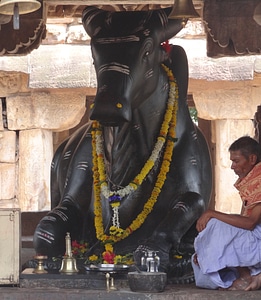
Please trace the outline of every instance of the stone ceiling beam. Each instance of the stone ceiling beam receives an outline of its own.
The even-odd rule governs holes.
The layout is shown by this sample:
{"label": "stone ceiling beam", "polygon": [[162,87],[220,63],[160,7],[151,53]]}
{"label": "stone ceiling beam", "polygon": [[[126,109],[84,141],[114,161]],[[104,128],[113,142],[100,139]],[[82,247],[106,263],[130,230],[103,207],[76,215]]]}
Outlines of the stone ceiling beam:
{"label": "stone ceiling beam", "polygon": [[261,74],[259,73],[255,73],[255,77],[251,80],[231,81],[219,80],[211,81],[199,79],[191,78],[189,80],[189,87],[188,94],[192,94],[197,92],[201,92],[220,89],[221,86],[223,90],[231,90],[229,89],[238,90],[249,88],[261,87]]}
{"label": "stone ceiling beam", "polygon": [[124,5],[128,4],[131,5],[136,4],[134,5],[145,4],[168,5],[170,6],[173,5],[174,1],[170,0],[143,0],[145,1],[137,0],[123,0],[119,1],[111,0],[98,0],[100,1],[94,0],[48,0],[44,0],[44,3],[50,5],[87,5],[85,6],[98,5]]}

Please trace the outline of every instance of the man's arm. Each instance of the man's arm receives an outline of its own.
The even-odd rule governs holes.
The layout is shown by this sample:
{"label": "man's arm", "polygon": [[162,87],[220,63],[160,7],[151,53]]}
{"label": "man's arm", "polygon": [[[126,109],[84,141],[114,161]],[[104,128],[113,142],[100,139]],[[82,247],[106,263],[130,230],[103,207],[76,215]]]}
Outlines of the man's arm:
{"label": "man's arm", "polygon": [[206,226],[208,222],[211,218],[215,218],[221,221],[236,227],[242,228],[248,230],[252,230],[254,229],[256,225],[261,223],[261,203],[259,203],[254,206],[250,216],[248,217],[239,215],[222,213],[214,210],[208,210],[204,212],[198,220],[196,226],[196,227],[199,232],[203,230]]}

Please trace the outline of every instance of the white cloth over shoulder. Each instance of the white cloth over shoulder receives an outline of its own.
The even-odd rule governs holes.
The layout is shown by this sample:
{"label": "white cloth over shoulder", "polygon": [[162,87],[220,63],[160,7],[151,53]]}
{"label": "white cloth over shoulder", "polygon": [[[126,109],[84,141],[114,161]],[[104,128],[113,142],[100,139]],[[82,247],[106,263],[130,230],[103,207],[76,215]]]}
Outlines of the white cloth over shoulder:
{"label": "white cloth over shoulder", "polygon": [[261,273],[261,225],[256,226],[254,230],[251,231],[232,226],[216,219],[211,219],[203,231],[199,233],[195,240],[194,245],[200,267],[193,265],[195,276],[196,285],[205,288],[211,288],[208,283],[207,286],[203,286],[202,278],[208,278],[213,284],[212,288],[219,287],[227,288],[231,286],[233,282],[238,276],[235,267],[249,267],[251,275],[255,275]]}

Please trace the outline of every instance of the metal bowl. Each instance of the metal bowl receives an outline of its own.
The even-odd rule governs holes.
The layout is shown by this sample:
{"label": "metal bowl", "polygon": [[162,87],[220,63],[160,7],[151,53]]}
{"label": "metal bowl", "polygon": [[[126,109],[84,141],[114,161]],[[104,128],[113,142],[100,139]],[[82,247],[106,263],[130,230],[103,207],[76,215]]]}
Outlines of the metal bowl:
{"label": "metal bowl", "polygon": [[96,265],[92,264],[90,265],[85,267],[87,271],[110,272],[116,272],[114,273],[123,272],[127,272],[129,270],[129,266],[128,265],[118,264],[98,264]]}

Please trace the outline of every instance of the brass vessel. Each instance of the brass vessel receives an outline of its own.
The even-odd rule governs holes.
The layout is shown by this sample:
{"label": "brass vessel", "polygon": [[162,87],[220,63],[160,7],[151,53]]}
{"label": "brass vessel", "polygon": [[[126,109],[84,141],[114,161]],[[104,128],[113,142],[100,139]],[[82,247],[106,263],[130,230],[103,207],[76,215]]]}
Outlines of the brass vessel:
{"label": "brass vessel", "polygon": [[44,274],[48,273],[44,268],[44,267],[43,263],[46,258],[47,260],[47,256],[40,255],[37,255],[33,257],[38,261],[38,265],[37,266],[33,271],[33,273],[38,274]]}

